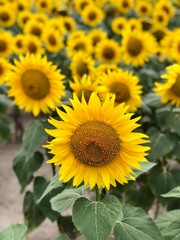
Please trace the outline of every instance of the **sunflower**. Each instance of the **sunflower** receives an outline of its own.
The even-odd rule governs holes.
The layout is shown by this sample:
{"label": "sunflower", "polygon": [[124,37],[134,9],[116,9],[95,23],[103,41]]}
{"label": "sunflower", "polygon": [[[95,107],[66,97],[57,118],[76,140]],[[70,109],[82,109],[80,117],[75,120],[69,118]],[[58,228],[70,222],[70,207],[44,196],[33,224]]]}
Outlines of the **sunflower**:
{"label": "sunflower", "polygon": [[180,35],[180,29],[177,33],[179,34],[173,34],[174,36],[173,41],[171,43],[171,47],[172,45],[171,49],[171,53],[172,59],[173,59],[177,62],[180,63],[180,37],[179,33]]}
{"label": "sunflower", "polygon": [[142,27],[141,27],[143,31],[150,31],[152,27],[152,19],[143,17],[142,17],[140,18],[139,19],[139,20],[141,24]]}
{"label": "sunflower", "polygon": [[29,11],[28,10],[26,11],[20,12],[17,17],[17,21],[18,25],[21,29],[25,29],[24,28],[29,20],[32,18],[33,14]]}
{"label": "sunflower", "polygon": [[7,4],[5,5],[0,7],[0,27],[10,27],[15,24],[16,18],[16,14],[13,10],[12,12],[12,4]]}
{"label": "sunflower", "polygon": [[142,26],[140,20],[136,18],[132,18],[127,21],[127,25],[126,30],[129,31],[127,30],[134,31],[141,31],[142,30]]}
{"label": "sunflower", "polygon": [[47,61],[46,57],[41,57],[40,55],[28,54],[25,57],[21,56],[19,61],[15,60],[15,65],[12,73],[8,75],[8,79],[7,84],[9,85],[10,89],[8,93],[8,97],[14,97],[14,100],[20,109],[24,109],[28,112],[33,112],[34,116],[38,116],[41,111],[47,114],[50,110],[54,110],[56,105],[59,105],[61,102],[61,98],[64,94],[64,88],[62,80],[64,77],[60,72],[56,70],[56,66],[51,63]]}
{"label": "sunflower", "polygon": [[176,33],[173,31],[171,31],[169,30],[160,42],[160,46],[162,47],[164,54],[167,60],[168,59],[169,61],[173,61],[173,57],[175,56],[172,56],[172,48],[174,40],[175,38],[176,40]]}
{"label": "sunflower", "polygon": [[134,7],[134,0],[120,0],[116,1],[118,0],[114,0],[112,1],[115,6],[117,7],[120,12],[120,13],[125,14],[126,14],[131,11]]}
{"label": "sunflower", "polygon": [[153,26],[158,27],[166,27],[168,25],[169,21],[169,16],[162,10],[158,10],[160,9],[156,10],[153,12],[152,21]]}
{"label": "sunflower", "polygon": [[75,55],[73,54],[77,54],[76,53],[81,51],[86,53],[87,54],[91,54],[92,50],[93,50],[92,45],[91,39],[88,37],[84,35],[81,36],[68,39],[67,50],[68,57],[71,57]]}
{"label": "sunflower", "polygon": [[23,54],[25,51],[24,41],[25,37],[23,34],[16,34],[18,35],[14,36],[13,41],[13,52],[19,55],[19,54]]}
{"label": "sunflower", "polygon": [[106,39],[102,41],[95,47],[95,51],[96,59],[99,60],[104,63],[108,63],[117,64],[120,60],[120,48],[118,44],[115,40],[111,39]]}
{"label": "sunflower", "polygon": [[87,56],[82,52],[78,52],[80,53],[75,54],[70,65],[70,67],[73,78],[80,79],[84,76],[82,75],[88,75],[92,77],[92,79],[95,73],[94,64],[94,62],[90,55],[89,57],[87,54]]}
{"label": "sunflower", "polygon": [[85,7],[85,8],[81,14],[82,19],[84,23],[91,27],[94,27],[101,23],[104,17],[103,11],[98,7],[94,4],[89,4],[89,5]]}
{"label": "sunflower", "polygon": [[92,0],[78,0],[74,1],[74,7],[76,11],[80,14],[82,13],[82,12],[85,8],[87,6],[90,4],[92,4]]}
{"label": "sunflower", "polygon": [[132,114],[126,113],[127,107],[121,104],[114,108],[114,97],[110,98],[107,95],[105,102],[101,103],[96,93],[92,93],[88,103],[88,105],[83,97],[81,103],[75,94],[74,97],[71,101],[73,109],[67,106],[63,106],[66,112],[57,109],[57,114],[65,121],[59,121],[52,118],[48,121],[57,128],[52,130],[46,129],[46,132],[55,138],[46,146],[54,156],[48,163],[53,163],[61,166],[59,172],[60,180],[66,182],[73,178],[73,186],[78,186],[83,182],[85,186],[89,185],[90,189],[93,189],[97,183],[98,188],[105,188],[109,189],[111,185],[116,186],[116,181],[122,184],[127,183],[127,178],[134,179],[134,173],[132,169],[133,168],[141,169],[139,162],[147,161],[145,157],[147,154],[146,152],[150,147],[139,145],[148,141],[141,138],[147,138],[147,135],[132,131],[140,125],[136,123],[139,119],[139,118],[130,119]]}
{"label": "sunflower", "polygon": [[0,30],[0,57],[8,57],[12,52],[12,38],[13,38],[11,34],[7,31]]}
{"label": "sunflower", "polygon": [[68,16],[64,17],[61,17],[61,20],[59,21],[62,21],[63,26],[66,30],[68,33],[73,33],[71,32],[75,31],[76,27],[76,23],[74,19],[72,17]]}
{"label": "sunflower", "polygon": [[27,35],[24,35],[24,45],[25,51],[26,51],[31,54],[43,54],[44,52],[44,48],[42,47],[42,43],[40,39],[33,35],[29,35],[31,34]]}
{"label": "sunflower", "polygon": [[48,27],[44,30],[42,38],[43,42],[44,41],[46,48],[49,52],[57,52],[61,50],[64,46],[63,42],[58,30],[54,30],[53,28],[48,28]]}
{"label": "sunflower", "polygon": [[5,59],[4,58],[0,58],[0,84],[4,83],[5,81],[6,83],[6,79],[7,75],[10,71],[10,66],[9,62]]}
{"label": "sunflower", "polygon": [[141,0],[137,2],[136,11],[138,16],[142,17],[143,15],[143,17],[146,16],[150,16],[152,12],[152,4],[149,2],[142,0]]}
{"label": "sunflower", "polygon": [[127,25],[127,19],[123,17],[117,17],[113,19],[111,25],[112,30],[115,34],[120,35],[122,35],[122,32],[126,29]]}
{"label": "sunflower", "polygon": [[131,64],[136,67],[139,66],[143,65],[145,61],[148,61],[148,59],[151,55],[155,53],[156,43],[155,39],[153,37],[150,33],[146,32],[138,31],[125,31],[125,33],[123,35],[121,50],[122,52],[122,60],[123,60],[125,64]]}
{"label": "sunflower", "polygon": [[103,63],[99,64],[96,68],[96,76],[98,77],[104,74],[106,74],[111,71],[118,71],[119,69],[117,65],[113,64],[103,64],[105,63],[101,64]]}
{"label": "sunflower", "polygon": [[32,20],[34,19],[30,20],[29,20],[25,26],[24,31],[25,34],[29,34],[34,35],[39,38],[43,37],[42,36],[42,35],[44,28],[44,24],[36,20]]}
{"label": "sunflower", "polygon": [[157,11],[160,10],[164,11],[170,18],[174,16],[175,10],[174,12],[174,8],[171,2],[172,1],[164,0],[159,0],[161,1],[157,2],[155,7]]}
{"label": "sunflower", "polygon": [[21,12],[30,10],[30,1],[26,0],[22,1],[23,0],[17,0],[12,3],[15,5],[15,9],[19,14]]}
{"label": "sunflower", "polygon": [[56,31],[58,31],[60,36],[64,36],[66,32],[65,26],[64,25],[62,21],[62,18],[58,17],[54,18],[52,18],[48,19],[47,23],[46,24],[47,28],[50,28],[48,29],[52,28]]}
{"label": "sunflower", "polygon": [[107,38],[107,33],[101,29],[97,28],[93,28],[92,30],[89,30],[88,35],[89,38],[91,39],[93,47],[94,45],[95,47],[98,43]]}
{"label": "sunflower", "polygon": [[32,19],[35,21],[42,22],[40,23],[47,24],[49,20],[49,19],[46,13],[41,12],[37,12],[33,14]]}
{"label": "sunflower", "polygon": [[162,27],[158,26],[160,27],[153,27],[151,30],[151,32],[156,39],[156,40],[159,44],[168,33],[169,31],[170,30],[166,27]]}
{"label": "sunflower", "polygon": [[120,69],[119,70],[113,71],[109,71],[108,73],[101,76],[100,79],[101,84],[107,88],[107,92],[115,94],[115,104],[117,105],[123,102],[126,104],[124,105],[129,105],[129,111],[134,112],[141,106],[142,102],[140,95],[142,92],[142,86],[138,84],[139,82],[139,78],[134,75],[130,72],[124,71]]}
{"label": "sunflower", "polygon": [[52,9],[52,0],[36,0],[35,2],[35,6],[38,11],[43,12],[50,13]]}
{"label": "sunflower", "polygon": [[180,107],[180,65],[178,64],[174,64],[170,66],[166,67],[167,73],[162,75],[161,78],[166,79],[166,82],[164,83],[160,83],[156,82],[155,85],[154,91],[162,98],[162,103],[166,104],[165,103],[169,102],[173,105],[176,105],[176,107]]}

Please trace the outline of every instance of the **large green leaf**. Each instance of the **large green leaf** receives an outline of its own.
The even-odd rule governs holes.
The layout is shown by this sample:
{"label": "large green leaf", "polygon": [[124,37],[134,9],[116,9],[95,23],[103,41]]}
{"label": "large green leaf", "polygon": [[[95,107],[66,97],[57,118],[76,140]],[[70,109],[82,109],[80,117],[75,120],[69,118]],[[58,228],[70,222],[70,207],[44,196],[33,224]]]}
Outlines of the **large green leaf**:
{"label": "large green leaf", "polygon": [[0,232],[0,240],[26,240],[27,227],[25,225],[17,224],[10,224],[10,225],[1,231]]}
{"label": "large green leaf", "polygon": [[83,187],[78,187],[80,188],[66,189],[56,196],[51,199],[51,205],[54,210],[60,213],[65,211],[66,210],[71,206],[72,206],[75,200],[81,197],[82,197],[83,189]]}
{"label": "large green leaf", "polygon": [[179,240],[180,238],[180,219],[178,219],[174,221],[169,224],[167,228],[163,231],[164,238],[167,240]]}
{"label": "large green leaf", "polygon": [[154,222],[142,209],[133,207],[134,206],[129,205],[125,205],[122,209],[123,213],[123,218],[116,222],[116,223],[114,227],[114,235],[116,240],[141,240],[139,239],[146,240],[162,240],[164,239],[158,228]]}
{"label": "large green leaf", "polygon": [[52,178],[50,182],[44,191],[42,195],[39,200],[40,201],[49,193],[53,190],[57,188],[59,188],[63,186],[63,182],[59,180],[59,173],[55,173],[57,174]]}
{"label": "large green leaf", "polygon": [[180,186],[176,187],[171,190],[167,193],[161,195],[161,196],[166,197],[173,197],[180,198]]}
{"label": "large green leaf", "polygon": [[55,239],[56,240],[70,240],[70,238],[65,234],[64,234],[60,236]]}
{"label": "large green leaf", "polygon": [[136,179],[137,177],[144,173],[146,173],[152,168],[156,165],[156,163],[148,162],[141,162],[140,164],[142,168],[141,170],[135,169],[133,169],[133,170],[135,174]]}
{"label": "large green leaf", "polygon": [[75,225],[85,238],[87,240],[107,240],[111,232],[112,228],[115,223],[122,215],[122,211],[121,206],[119,200],[114,196],[110,195],[105,197],[102,201],[94,201],[92,202],[83,197],[76,200],[73,207],[73,213],[72,218]]}
{"label": "large green leaf", "polygon": [[5,114],[0,114],[0,138],[4,139],[8,139],[10,135],[10,121],[9,117]]}
{"label": "large green leaf", "polygon": [[156,224],[162,233],[163,235],[163,233],[168,227],[171,223],[178,220],[180,215],[180,210],[175,210],[167,212],[165,214],[161,215],[155,220]]}
{"label": "large green leaf", "polygon": [[37,227],[38,226],[44,221],[46,216],[44,214],[40,209],[38,205],[36,203],[32,192],[28,191],[26,194],[24,199],[23,210],[25,218],[25,222],[28,227],[28,228],[30,231]]}

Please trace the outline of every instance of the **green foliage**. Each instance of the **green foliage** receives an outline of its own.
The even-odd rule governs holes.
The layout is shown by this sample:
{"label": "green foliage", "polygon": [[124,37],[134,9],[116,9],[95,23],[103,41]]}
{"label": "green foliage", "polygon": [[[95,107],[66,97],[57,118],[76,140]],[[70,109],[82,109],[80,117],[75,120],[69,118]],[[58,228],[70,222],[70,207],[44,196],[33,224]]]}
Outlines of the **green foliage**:
{"label": "green foliage", "polygon": [[113,226],[118,219],[122,217],[122,213],[121,206],[119,201],[116,197],[109,195],[110,196],[106,196],[103,200],[97,202],[97,201],[92,202],[87,199],[83,197],[77,199],[73,207],[73,212],[72,219],[74,223],[78,230],[82,233],[86,240],[100,240],[100,239],[104,240],[108,239],[109,236],[111,232]]}
{"label": "green foliage", "polygon": [[142,209],[133,207],[134,206],[129,205],[125,205],[122,209],[123,214],[120,219],[116,223],[114,227],[114,232],[115,240],[125,240],[123,239],[132,240],[141,240],[139,239],[148,240],[162,240],[164,239],[158,228],[153,220],[147,215],[145,213]]}
{"label": "green foliage", "polygon": [[0,240],[26,240],[27,227],[25,225],[19,224],[11,224],[4,229],[0,231]]}
{"label": "green foliage", "polygon": [[64,234],[60,236],[55,239],[56,240],[70,240],[69,237],[65,234]]}
{"label": "green foliage", "polygon": [[176,187],[171,190],[167,193],[161,195],[161,196],[166,197],[171,197],[180,198],[180,186]]}

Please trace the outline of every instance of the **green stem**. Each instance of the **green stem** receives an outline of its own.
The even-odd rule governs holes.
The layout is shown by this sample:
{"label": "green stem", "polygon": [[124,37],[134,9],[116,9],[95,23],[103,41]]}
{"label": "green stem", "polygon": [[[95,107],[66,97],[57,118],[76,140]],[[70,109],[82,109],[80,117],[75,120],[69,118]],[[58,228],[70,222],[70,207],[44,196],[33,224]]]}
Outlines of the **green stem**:
{"label": "green stem", "polygon": [[96,199],[96,201],[100,201],[100,194],[97,184],[95,187]]}

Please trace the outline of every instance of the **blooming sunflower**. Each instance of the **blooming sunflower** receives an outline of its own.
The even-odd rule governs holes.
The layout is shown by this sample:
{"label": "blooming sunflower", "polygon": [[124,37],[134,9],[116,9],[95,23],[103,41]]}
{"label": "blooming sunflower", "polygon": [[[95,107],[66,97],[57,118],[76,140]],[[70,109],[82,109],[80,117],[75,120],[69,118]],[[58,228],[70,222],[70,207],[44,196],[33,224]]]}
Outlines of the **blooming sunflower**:
{"label": "blooming sunflower", "polygon": [[104,63],[108,63],[117,64],[120,60],[120,54],[121,56],[120,48],[118,44],[115,40],[111,39],[105,39],[96,45],[95,50],[95,55],[97,60],[99,60]]}
{"label": "blooming sunflower", "polygon": [[141,22],[142,30],[145,31],[150,31],[152,27],[152,19],[143,17],[141,17],[140,19],[139,17],[140,24]]}
{"label": "blooming sunflower", "polygon": [[129,31],[129,30],[132,31],[141,31],[142,29],[141,21],[140,21],[138,17],[138,19],[136,18],[132,18],[128,20],[127,23],[126,30]]}
{"label": "blooming sunflower", "polygon": [[92,190],[97,183],[98,188],[105,188],[109,189],[111,185],[116,186],[116,181],[122,184],[127,183],[127,178],[134,179],[134,173],[132,168],[142,169],[139,163],[140,162],[146,161],[147,149],[148,151],[150,147],[139,145],[146,142],[147,135],[142,133],[132,132],[135,129],[140,125],[136,123],[139,119],[139,118],[130,119],[132,114],[126,113],[127,107],[121,104],[114,108],[114,97],[110,98],[107,95],[105,102],[101,103],[96,93],[92,93],[88,105],[83,97],[81,103],[75,94],[74,97],[71,101],[73,108],[63,106],[66,112],[57,109],[57,114],[65,121],[59,121],[52,118],[48,121],[57,128],[53,130],[46,129],[46,132],[55,138],[46,146],[54,156],[52,159],[47,161],[49,163],[53,163],[61,166],[59,172],[60,180],[66,182],[73,178],[73,186],[78,186],[83,182],[85,186],[89,185]]}
{"label": "blooming sunflower", "polygon": [[14,6],[16,11],[19,13],[21,12],[30,10],[30,2],[32,1],[27,0],[21,1],[23,0],[15,0],[17,1],[13,1]]}
{"label": "blooming sunflower", "polygon": [[152,21],[153,26],[158,27],[166,27],[168,25],[169,21],[169,17],[166,12],[165,12],[162,10],[158,10],[160,9],[156,10],[153,12]]}
{"label": "blooming sunflower", "polygon": [[116,19],[115,17],[113,21],[112,19],[111,27],[113,32],[118,35],[122,35],[122,32],[126,29],[127,23],[127,19],[123,17],[116,17]]}
{"label": "blooming sunflower", "polygon": [[0,7],[0,26],[3,27],[11,27],[13,24],[14,26],[14,24],[16,20],[16,14],[13,10],[12,12],[12,4],[5,4],[5,5]]}
{"label": "blooming sunflower", "polygon": [[136,67],[139,66],[143,65],[145,61],[147,61],[149,57],[153,54],[154,54],[156,46],[156,41],[151,34],[147,32],[137,31],[125,31],[123,35],[121,50],[122,52],[122,60],[123,60],[125,64],[131,64]]}
{"label": "blooming sunflower", "polygon": [[84,10],[82,11],[81,15],[84,23],[91,27],[94,27],[101,23],[103,19],[104,15],[102,10],[94,4],[88,4],[90,5],[86,6]]}
{"label": "blooming sunflower", "polygon": [[94,28],[88,32],[88,37],[91,39],[93,47],[94,45],[95,47],[98,43],[107,38],[107,33],[102,30],[103,29]]}
{"label": "blooming sunflower", "polygon": [[160,77],[167,80],[166,81],[165,83],[161,83],[155,82],[155,86],[154,90],[162,99],[162,103],[166,103],[169,102],[173,105],[176,105],[176,107],[180,107],[180,65],[178,64],[174,64],[170,66],[169,66],[166,68],[167,72]]}
{"label": "blooming sunflower", "polygon": [[25,51],[24,41],[25,37],[23,34],[16,34],[18,35],[14,36],[13,41],[13,52],[17,54],[23,54]]}
{"label": "blooming sunflower", "polygon": [[11,34],[7,31],[0,30],[0,57],[8,57],[12,52],[12,38],[13,38]]}
{"label": "blooming sunflower", "polygon": [[80,53],[75,54],[70,65],[70,67],[72,74],[73,78],[77,78],[78,80],[82,78],[84,74],[85,75],[88,75],[92,77],[93,77],[95,71],[94,66],[94,62],[92,58],[88,54],[87,56],[82,52],[78,52]]}
{"label": "blooming sunflower", "polygon": [[32,18],[33,14],[29,11],[28,10],[26,11],[20,12],[17,17],[17,21],[18,25],[21,29],[25,29],[24,28],[29,20]]}
{"label": "blooming sunflower", "polygon": [[149,2],[142,0],[138,1],[137,4],[136,9],[137,15],[142,17],[143,16],[150,16],[152,12],[152,4]]}
{"label": "blooming sunflower", "polygon": [[34,116],[38,116],[41,111],[47,114],[50,110],[54,110],[56,105],[61,104],[61,98],[64,94],[64,88],[62,80],[64,77],[60,72],[56,70],[56,66],[52,65],[52,63],[47,61],[46,57],[41,57],[40,55],[28,54],[25,57],[21,56],[19,61],[15,60],[15,66],[13,66],[13,72],[8,75],[7,83],[10,87],[9,94],[8,92],[9,97],[14,97],[14,102],[18,105],[20,109],[24,109],[28,112],[33,112]]}
{"label": "blooming sunflower", "polygon": [[138,84],[139,82],[139,78],[134,75],[130,72],[124,71],[120,69],[115,71],[110,71],[106,74],[100,76],[100,80],[101,84],[107,88],[107,92],[115,94],[115,104],[117,105],[123,102],[126,104],[124,105],[129,105],[129,111],[134,112],[138,109],[137,108],[141,106],[142,102],[140,95],[142,92],[142,86]]}
{"label": "blooming sunflower", "polygon": [[9,62],[5,59],[4,58],[0,58],[0,84],[4,83],[6,81],[6,77],[7,75],[10,71],[10,66]]}
{"label": "blooming sunflower", "polygon": [[90,4],[92,4],[92,0],[78,0],[74,1],[74,7],[76,11],[80,14],[82,13],[82,12],[85,8],[87,6]]}
{"label": "blooming sunflower", "polygon": [[36,20],[32,19],[33,20],[29,20],[25,26],[24,29],[24,33],[27,34],[35,35],[36,37],[41,38],[42,36],[42,35],[44,28],[44,24]]}
{"label": "blooming sunflower", "polygon": [[157,2],[155,6],[155,7],[157,10],[161,10],[165,12],[170,18],[173,17],[174,13],[175,13],[174,8],[171,2],[172,1],[165,0],[161,0]]}
{"label": "blooming sunflower", "polygon": [[40,39],[33,35],[29,35],[31,34],[27,35],[24,35],[24,48],[28,53],[33,54],[43,54],[44,52],[44,48],[42,47],[42,43]]}
{"label": "blooming sunflower", "polygon": [[49,52],[57,52],[61,50],[64,46],[62,39],[58,30],[55,30],[52,28],[47,27],[44,31],[42,36],[42,40],[44,41],[46,48]]}
{"label": "blooming sunflower", "polygon": [[116,1],[118,0],[114,0],[112,1],[115,6],[117,7],[120,12],[121,13],[126,14],[134,8],[134,0],[120,0]]}
{"label": "blooming sunflower", "polygon": [[67,17],[61,17],[62,25],[63,23],[63,28],[65,28],[68,33],[72,33],[76,28],[76,24],[75,20],[71,17],[69,16],[65,16]]}
{"label": "blooming sunflower", "polygon": [[50,13],[52,8],[52,0],[36,0],[35,3],[35,7],[36,7],[38,11],[43,12]]}
{"label": "blooming sunflower", "polygon": [[179,34],[175,35],[177,34],[173,34],[174,36],[174,38],[172,42],[171,43],[171,47],[172,45],[171,50],[171,55],[174,60],[179,63],[180,63],[180,34],[179,36],[180,32],[180,31],[176,32]]}

